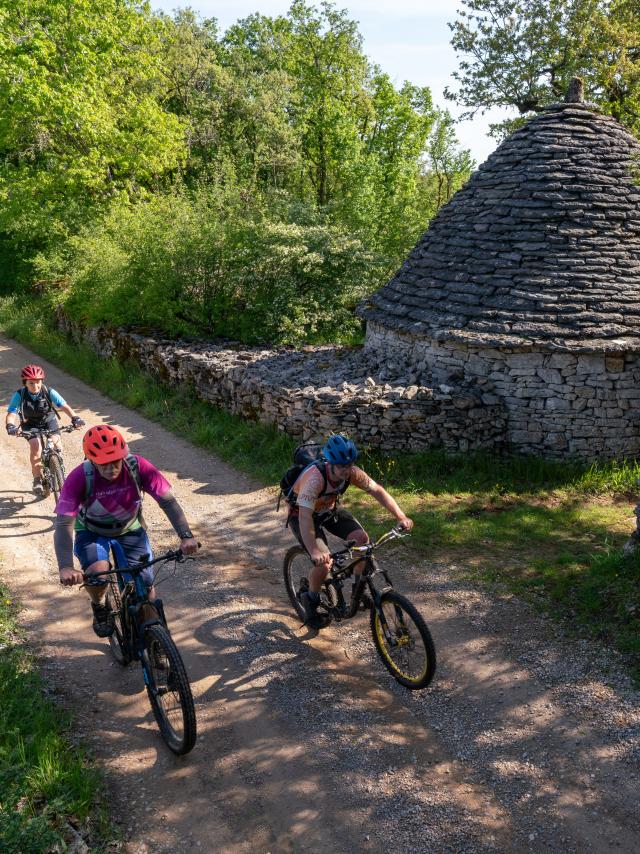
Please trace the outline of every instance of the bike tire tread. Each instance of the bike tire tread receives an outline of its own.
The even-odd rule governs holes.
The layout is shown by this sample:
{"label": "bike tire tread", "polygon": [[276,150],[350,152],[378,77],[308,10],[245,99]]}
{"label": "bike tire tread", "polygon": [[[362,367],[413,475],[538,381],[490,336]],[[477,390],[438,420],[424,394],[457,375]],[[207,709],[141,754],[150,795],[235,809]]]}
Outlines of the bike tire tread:
{"label": "bike tire tread", "polygon": [[176,686],[175,691],[179,696],[183,719],[183,733],[181,737],[177,736],[166,716],[161,704],[151,688],[147,687],[148,697],[163,739],[171,751],[177,755],[183,755],[191,751],[195,744],[197,733],[197,727],[194,702],[186,669],[178,649],[166,628],[159,624],[153,624],[146,627],[145,632],[145,649],[151,640],[157,643],[163,648],[170,665],[170,672]]}
{"label": "bike tire tread", "polygon": [[393,590],[388,590],[381,595],[381,603],[391,602],[399,606],[410,618],[417,629],[426,652],[427,662],[425,673],[418,679],[405,678],[394,665],[381,646],[376,627],[377,610],[375,606],[371,609],[370,626],[375,646],[379,656],[386,668],[399,683],[411,690],[418,690],[426,688],[432,680],[436,671],[436,657],[435,646],[429,629],[424,619],[410,600]]}

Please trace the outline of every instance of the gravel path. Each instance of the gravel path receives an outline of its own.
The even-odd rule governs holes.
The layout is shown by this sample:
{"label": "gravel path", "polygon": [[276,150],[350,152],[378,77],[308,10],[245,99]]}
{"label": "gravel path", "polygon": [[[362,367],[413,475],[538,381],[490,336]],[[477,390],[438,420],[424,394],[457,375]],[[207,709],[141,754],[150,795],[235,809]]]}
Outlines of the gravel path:
{"label": "gravel path", "polygon": [[[640,848],[638,811],[640,768],[640,698],[619,670],[615,656],[589,643],[575,641],[512,596],[489,595],[461,581],[457,566],[411,559],[399,543],[381,552],[398,588],[413,599],[431,626],[439,657],[438,673],[430,689],[412,694],[396,685],[376,658],[365,615],[315,634],[294,620],[281,579],[280,563],[291,540],[270,491],[59,370],[46,364],[48,383],[59,390],[90,424],[107,418],[126,430],[133,450],[148,457],[165,471],[207,551],[161,586],[172,630],[189,670],[197,703],[199,740],[191,755],[177,759],[163,747],[143,691],[140,671],[113,664],[106,645],[91,633],[85,593],[58,586],[51,538],[52,500],[32,501],[26,443],[0,434],[0,546],[2,575],[26,604],[25,623],[42,642],[42,666],[50,693],[76,712],[79,735],[88,740],[105,772],[105,797],[112,798],[129,854],[153,852],[529,852],[637,852]],[[22,364],[39,359],[14,342],[0,339],[0,396],[6,406]],[[157,552],[174,544],[165,519],[150,499],[144,506]],[[69,468],[81,461],[79,433],[64,443]]]}

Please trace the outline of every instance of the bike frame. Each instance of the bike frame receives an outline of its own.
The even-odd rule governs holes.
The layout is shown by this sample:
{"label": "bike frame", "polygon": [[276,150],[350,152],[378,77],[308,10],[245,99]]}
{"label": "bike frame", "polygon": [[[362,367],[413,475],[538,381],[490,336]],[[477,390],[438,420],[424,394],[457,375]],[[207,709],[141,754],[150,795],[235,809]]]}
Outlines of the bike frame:
{"label": "bike frame", "polygon": [[[409,535],[395,528],[374,541],[360,547],[349,541],[346,547],[331,554],[332,560],[330,575],[324,582],[325,586],[334,588],[338,605],[328,608],[321,603],[318,608],[323,608],[338,622],[343,619],[350,619],[357,613],[365,589],[369,590],[374,606],[378,612],[383,629],[389,640],[393,640],[381,604],[381,599],[384,593],[394,587],[388,572],[377,564],[373,552],[382,545],[391,540]],[[347,608],[342,591],[344,581],[354,573],[355,565],[363,560],[365,564],[358,586],[349,608]],[[374,583],[374,576],[381,574],[387,584],[379,590]]]}
{"label": "bike frame", "polygon": [[42,451],[42,461],[43,469],[48,470],[51,456],[55,454],[57,456],[64,471],[64,464],[62,456],[61,449],[56,448],[52,440],[53,436],[64,432],[67,433],[72,432],[76,429],[72,425],[68,425],[55,430],[51,430],[36,428],[32,428],[25,431],[21,431],[18,435],[29,441],[34,438],[38,438]]}
{"label": "bike frame", "polygon": [[[143,656],[144,648],[144,634],[147,627],[154,624],[161,624],[170,634],[161,599],[149,600],[147,586],[142,578],[142,572],[150,566],[160,562],[174,560],[180,562],[186,558],[180,550],[172,551],[135,567],[130,567],[121,544],[113,539],[108,542],[114,562],[110,569],[86,576],[85,584],[99,586],[102,582],[96,580],[104,576],[115,575],[121,597],[121,604],[120,608],[124,633],[123,641],[127,646],[132,659],[142,661],[145,684],[149,686],[150,682]],[[150,620],[139,620],[139,613],[145,604],[151,604],[158,616]]]}

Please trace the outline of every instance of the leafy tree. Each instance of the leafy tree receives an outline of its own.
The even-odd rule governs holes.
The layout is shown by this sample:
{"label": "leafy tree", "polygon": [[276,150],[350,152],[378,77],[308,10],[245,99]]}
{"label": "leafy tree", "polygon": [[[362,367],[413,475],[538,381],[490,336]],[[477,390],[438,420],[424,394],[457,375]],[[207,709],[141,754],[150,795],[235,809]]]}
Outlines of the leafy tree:
{"label": "leafy tree", "polygon": [[473,171],[474,163],[468,150],[461,150],[457,149],[452,116],[446,111],[438,111],[436,124],[428,144],[428,164],[427,181],[429,188],[426,194],[431,203],[431,214],[435,215],[439,208],[449,200],[467,180]]}
{"label": "leafy tree", "polygon": [[[262,155],[261,184],[281,188],[304,203],[313,203],[337,222],[367,237],[370,243],[396,259],[406,251],[426,224],[433,206],[426,197],[434,185],[425,179],[425,157],[437,117],[428,88],[405,84],[398,90],[379,68],[371,66],[363,52],[356,25],[327,2],[316,8],[295,0],[287,17],[272,19],[255,14],[234,26],[223,39],[227,53],[224,63],[239,80],[240,104],[223,122],[236,130],[234,136],[237,166],[246,151]],[[261,134],[248,118],[257,104],[261,104]],[[265,109],[264,85],[269,93],[277,94]],[[457,144],[452,130],[445,139],[454,149]],[[274,133],[278,127],[287,129],[288,133]],[[264,145],[267,131],[272,142]],[[467,161],[463,178],[468,177]]]}
{"label": "leafy tree", "polygon": [[[492,106],[515,107],[522,116],[528,116],[563,98],[571,76],[578,75],[585,80],[588,98],[635,130],[640,130],[640,111],[638,107],[640,68],[640,8],[636,0],[463,0],[464,7],[455,22],[449,25],[452,32],[452,45],[461,57],[458,71],[453,75],[460,84],[458,91],[446,90],[445,96],[467,107],[466,118]],[[513,122],[508,121],[494,127],[494,132],[499,135],[513,128]]]}
{"label": "leafy tree", "polygon": [[42,244],[73,231],[92,211],[117,195],[135,196],[145,189],[157,189],[163,177],[179,169],[184,153],[182,122],[163,108],[159,98],[158,21],[152,17],[147,6],[128,0],[21,0],[0,0],[0,232],[14,236],[16,243]]}
{"label": "leafy tree", "polygon": [[214,161],[220,149],[220,126],[223,109],[223,94],[229,84],[226,73],[220,64],[217,25],[215,19],[200,20],[192,9],[181,9],[174,12],[174,17],[162,16],[164,24],[160,31],[159,73],[165,82],[164,103],[165,108],[181,118],[185,122],[188,167],[193,174],[206,169],[207,164]]}
{"label": "leafy tree", "polygon": [[282,190],[295,192],[299,189],[300,175],[304,173],[301,130],[295,117],[299,98],[298,86],[289,69],[288,62],[292,42],[291,23],[284,17],[270,18],[256,13],[240,21],[228,30],[222,42],[224,68],[228,71],[231,83],[227,96],[223,126],[226,149],[234,160],[241,183],[248,182],[259,191],[269,192]]}
{"label": "leafy tree", "polygon": [[393,270],[441,204],[466,180],[472,165],[468,153],[459,151],[449,116],[434,107],[429,89],[405,83],[399,88],[365,57],[356,24],[327,1],[317,7],[295,0],[286,16],[249,15],[220,37],[215,19],[200,19],[191,9],[165,16],[134,0],[26,0],[20,5],[0,0],[0,202],[0,263],[24,254],[39,277],[70,281],[60,294],[69,311],[88,322],[140,323],[172,332],[195,332],[284,341],[353,339],[361,329],[352,316],[353,305]]}
{"label": "leafy tree", "polygon": [[357,156],[359,147],[358,118],[368,107],[364,90],[368,67],[367,59],[362,52],[362,41],[355,22],[349,20],[345,11],[337,11],[330,3],[322,2],[320,11],[301,0],[294,0],[289,13],[293,35],[289,66],[298,87],[300,96],[295,119],[301,128],[303,153],[307,174],[312,186],[319,206],[326,206],[342,188],[341,166]]}

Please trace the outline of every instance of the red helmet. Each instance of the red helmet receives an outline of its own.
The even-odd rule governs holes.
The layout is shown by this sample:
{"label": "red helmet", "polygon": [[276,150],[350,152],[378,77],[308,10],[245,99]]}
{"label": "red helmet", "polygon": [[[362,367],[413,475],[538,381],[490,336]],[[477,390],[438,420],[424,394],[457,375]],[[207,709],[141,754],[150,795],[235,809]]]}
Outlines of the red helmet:
{"label": "red helmet", "polygon": [[107,424],[101,424],[89,429],[83,438],[83,450],[87,459],[100,465],[105,464],[122,459],[128,455],[129,451],[125,439],[117,429]]}
{"label": "red helmet", "polygon": [[44,380],[45,374],[43,368],[38,365],[31,364],[24,367],[21,372],[21,378],[23,382],[30,381]]}

